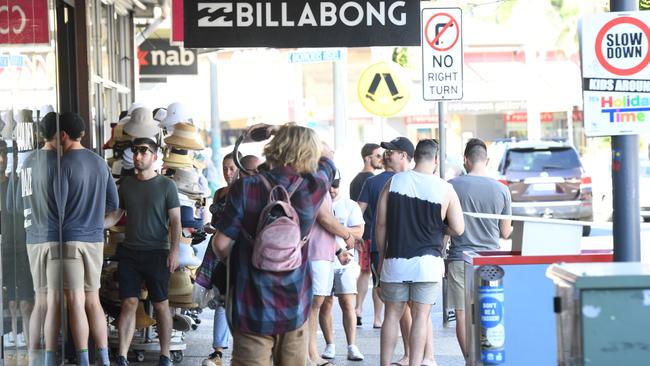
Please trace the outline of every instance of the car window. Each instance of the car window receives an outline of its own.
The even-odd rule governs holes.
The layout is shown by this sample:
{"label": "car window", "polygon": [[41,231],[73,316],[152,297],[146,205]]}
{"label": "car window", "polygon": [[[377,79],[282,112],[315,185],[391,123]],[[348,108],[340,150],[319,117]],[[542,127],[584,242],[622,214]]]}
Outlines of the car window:
{"label": "car window", "polygon": [[571,148],[553,148],[544,150],[528,149],[513,149],[509,150],[505,163],[505,167],[506,171],[544,171],[549,170],[572,169],[579,168],[581,165],[576,152]]}

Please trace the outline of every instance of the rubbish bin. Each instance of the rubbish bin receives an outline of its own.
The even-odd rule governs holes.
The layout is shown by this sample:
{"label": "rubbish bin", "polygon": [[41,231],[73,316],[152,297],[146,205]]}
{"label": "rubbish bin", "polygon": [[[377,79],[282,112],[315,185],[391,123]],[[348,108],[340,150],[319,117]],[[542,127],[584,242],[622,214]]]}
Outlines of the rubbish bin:
{"label": "rubbish bin", "polygon": [[[544,366],[557,365],[557,354],[555,320],[553,308],[554,287],[552,282],[545,276],[546,270],[552,263],[567,262],[612,262],[612,251],[583,251],[582,254],[568,255],[521,256],[519,252],[501,251],[464,252],[465,276],[465,314],[467,349],[469,354],[468,365],[474,366],[488,364],[482,361],[485,349],[481,337],[482,328],[481,323],[480,291],[479,269],[488,266],[499,266],[504,272],[500,290],[503,294],[502,304],[489,306],[485,309],[502,307],[503,343],[493,355],[492,364],[503,366]],[[495,328],[491,336],[500,336],[499,328]],[[497,362],[498,352],[501,352],[501,360]],[[489,322],[498,319],[484,318],[492,326]],[[482,315],[497,315],[486,312]]]}
{"label": "rubbish bin", "polygon": [[648,365],[650,361],[650,265],[633,262],[628,263],[585,263],[555,264],[547,269],[547,276],[555,281],[556,289],[555,307],[557,326],[557,338],[558,366],[575,366]]}

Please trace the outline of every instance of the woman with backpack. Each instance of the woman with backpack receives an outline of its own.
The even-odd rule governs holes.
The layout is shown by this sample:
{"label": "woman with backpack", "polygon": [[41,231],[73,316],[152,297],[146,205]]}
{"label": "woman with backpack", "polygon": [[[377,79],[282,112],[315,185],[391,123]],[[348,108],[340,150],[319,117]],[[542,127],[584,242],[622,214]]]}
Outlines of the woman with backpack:
{"label": "woman with backpack", "polygon": [[[219,257],[230,256],[230,264],[235,266],[236,275],[231,288],[232,301],[229,305],[233,338],[232,366],[269,366],[273,364],[287,366],[304,366],[307,358],[308,333],[306,324],[312,299],[312,283],[308,260],[308,246],[304,244],[315,219],[323,199],[328,192],[336,170],[331,160],[321,156],[320,141],[313,130],[290,123],[282,126],[255,125],[249,132],[260,140],[275,136],[264,148],[267,168],[255,176],[242,177],[231,186],[223,217],[216,225],[217,232],[211,240],[211,247]],[[280,238],[273,238],[271,232],[276,232]],[[284,230],[279,229],[279,224],[286,225]],[[282,246],[289,243],[291,247]],[[293,236],[285,237],[289,233]]]}

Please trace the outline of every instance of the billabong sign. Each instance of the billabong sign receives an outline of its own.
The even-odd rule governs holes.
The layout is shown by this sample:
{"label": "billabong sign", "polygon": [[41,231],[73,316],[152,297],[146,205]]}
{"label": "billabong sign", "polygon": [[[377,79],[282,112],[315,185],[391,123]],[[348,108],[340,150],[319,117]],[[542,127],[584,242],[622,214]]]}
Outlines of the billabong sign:
{"label": "billabong sign", "polygon": [[148,39],[138,48],[138,58],[140,69],[140,75],[153,75],[157,76],[174,75],[196,75],[198,72],[197,51],[181,47],[171,46],[169,39]]}
{"label": "billabong sign", "polygon": [[250,0],[242,1],[184,0],[185,46],[194,48],[241,47],[273,47],[282,48],[317,47],[413,46],[419,45],[419,1],[393,0],[381,0],[355,1],[345,0],[323,1],[310,0],[274,1]]}

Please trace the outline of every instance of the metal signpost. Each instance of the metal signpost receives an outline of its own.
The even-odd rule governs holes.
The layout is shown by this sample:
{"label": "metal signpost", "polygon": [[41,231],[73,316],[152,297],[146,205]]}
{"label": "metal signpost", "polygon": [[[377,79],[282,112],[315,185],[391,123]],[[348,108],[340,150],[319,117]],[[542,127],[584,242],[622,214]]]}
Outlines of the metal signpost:
{"label": "metal signpost", "polygon": [[638,133],[650,131],[650,67],[650,55],[649,44],[650,40],[649,17],[642,13],[636,12],[638,3],[632,0],[611,0],[610,11],[622,13],[601,14],[591,15],[584,18],[581,40],[585,121],[586,136],[612,135],[613,230],[614,254],[614,261],[640,261],[639,154],[639,144]]}
{"label": "metal signpost", "polygon": [[424,101],[438,101],[439,140],[440,150],[439,168],[440,177],[444,179],[445,171],[446,146],[445,129],[444,100],[460,100],[463,96],[463,57],[462,34],[462,12],[460,8],[424,8],[421,13],[421,25],[422,73],[423,97]]}

